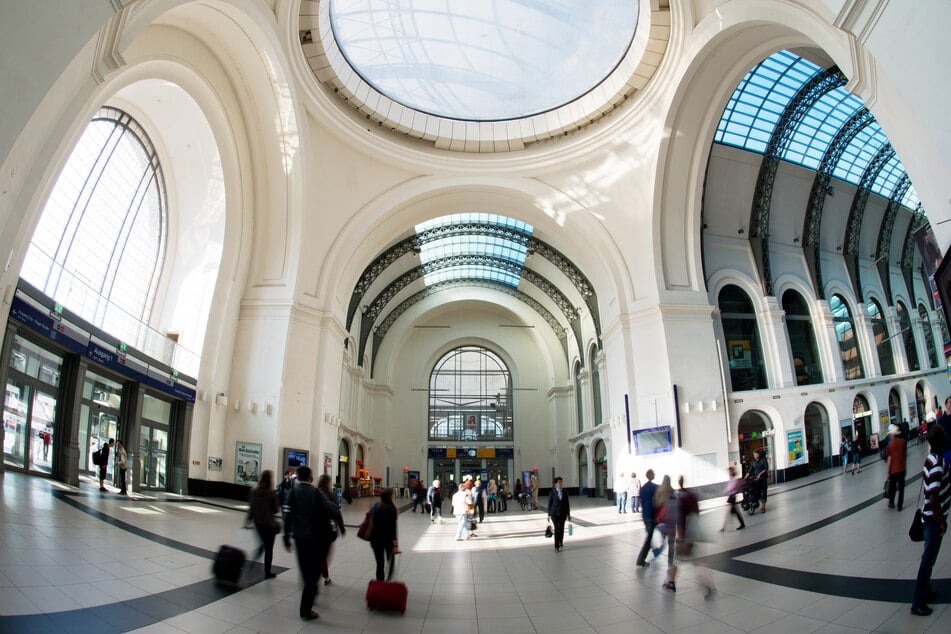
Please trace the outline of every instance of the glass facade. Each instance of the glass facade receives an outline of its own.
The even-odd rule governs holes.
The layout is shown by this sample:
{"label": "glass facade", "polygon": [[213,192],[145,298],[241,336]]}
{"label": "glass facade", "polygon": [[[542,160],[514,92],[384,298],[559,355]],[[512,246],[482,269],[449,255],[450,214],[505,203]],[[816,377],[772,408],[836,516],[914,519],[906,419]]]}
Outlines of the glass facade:
{"label": "glass facade", "polygon": [[474,346],[465,346],[452,351],[437,362],[430,378],[429,440],[449,442],[513,441],[513,422],[512,389],[510,373],[504,363],[497,355],[485,348]]}
{"label": "glass facade", "polygon": [[12,468],[45,475],[52,474],[57,436],[56,420],[61,372],[62,358],[17,335],[14,339],[10,360],[9,374],[6,386],[3,413],[4,434],[3,439],[3,463]]}
{"label": "glass facade", "polygon": [[803,385],[821,383],[823,379],[812,323],[812,319],[804,298],[797,292],[788,289],[782,296],[783,308],[785,312],[785,321],[791,350],[795,376],[797,385]]}
{"label": "glass facade", "polygon": [[873,338],[881,368],[882,375],[891,375],[895,373],[895,369],[890,338],[888,332],[887,323],[884,318],[880,307],[877,301],[869,299],[866,304],[866,310],[872,330]]}
{"label": "glass facade", "polygon": [[718,303],[726,346],[732,390],[737,391],[764,389],[768,387],[766,379],[765,365],[758,330],[758,326],[752,303],[746,293],[737,286],[729,285],[720,290]]}
{"label": "glass facade", "polygon": [[864,378],[864,373],[861,356],[856,336],[856,332],[849,307],[840,295],[833,295],[828,302],[833,316],[834,326],[840,350],[840,355],[846,380],[851,380]]}

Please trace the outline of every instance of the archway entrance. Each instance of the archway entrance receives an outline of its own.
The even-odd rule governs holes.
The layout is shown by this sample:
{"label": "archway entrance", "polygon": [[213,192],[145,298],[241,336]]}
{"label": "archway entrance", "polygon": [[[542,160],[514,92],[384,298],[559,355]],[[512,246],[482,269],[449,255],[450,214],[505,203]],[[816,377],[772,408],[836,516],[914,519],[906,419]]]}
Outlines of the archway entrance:
{"label": "archway entrance", "polygon": [[588,454],[586,449],[583,445],[578,447],[578,460],[577,469],[579,488],[579,494],[583,496],[588,495],[589,482],[588,481]]}
{"label": "archway entrance", "polygon": [[349,484],[350,469],[349,465],[350,457],[350,448],[349,444],[345,439],[341,439],[338,449],[338,468],[336,478],[336,486],[342,488],[347,488]]}
{"label": "archway entrance", "polygon": [[824,407],[814,402],[807,405],[804,414],[804,422],[809,460],[808,464],[810,474],[832,466],[831,446],[828,415]]}
{"label": "archway entrance", "polygon": [[763,413],[756,411],[748,411],[741,416],[738,425],[738,433],[740,450],[739,457],[743,475],[749,472],[749,466],[753,459],[753,453],[756,449],[764,448],[770,458],[771,470],[775,467],[771,458],[773,453],[770,447],[770,436],[766,433],[773,429],[770,419]]}
{"label": "archway entrance", "polygon": [[603,497],[607,495],[608,487],[608,476],[607,453],[605,443],[601,440],[597,440],[594,446],[594,459],[596,464],[595,481],[595,497]]}
{"label": "archway entrance", "polygon": [[910,420],[909,423],[913,426],[917,426],[922,421],[927,420],[928,407],[927,396],[926,397],[924,382],[917,382],[915,389],[915,395],[916,405],[914,414],[917,414],[917,420]]}
{"label": "archway entrance", "polygon": [[853,402],[853,424],[854,428],[851,437],[857,440],[859,445],[861,454],[866,455],[869,451],[869,437],[872,432],[872,417],[873,413],[867,399],[862,395],[857,395]]}
{"label": "archway entrance", "polygon": [[889,423],[900,426],[902,425],[901,397],[897,387],[890,390],[888,398],[888,407]]}

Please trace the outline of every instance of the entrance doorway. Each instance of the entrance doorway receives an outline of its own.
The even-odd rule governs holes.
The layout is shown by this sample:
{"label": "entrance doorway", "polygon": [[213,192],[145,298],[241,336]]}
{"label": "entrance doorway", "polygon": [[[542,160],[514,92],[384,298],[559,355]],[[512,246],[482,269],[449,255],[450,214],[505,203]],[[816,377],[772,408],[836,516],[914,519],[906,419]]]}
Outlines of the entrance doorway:
{"label": "entrance doorway", "polygon": [[598,440],[595,444],[593,450],[596,463],[595,484],[595,497],[606,497],[608,490],[608,466],[606,461],[607,453],[605,444],[602,440]]}
{"label": "entrance doorway", "polygon": [[832,462],[828,414],[824,407],[817,403],[811,403],[805,408],[804,421],[809,460],[809,473],[832,467]]}
{"label": "entrance doorway", "polygon": [[869,453],[869,438],[872,431],[872,412],[867,399],[862,395],[857,395],[853,402],[853,438],[857,440],[860,448],[861,455],[865,455]]}
{"label": "entrance doorway", "polygon": [[139,484],[144,489],[165,489],[167,484],[168,427],[162,426],[151,426],[144,423],[140,425],[139,444],[139,461],[140,477]]}
{"label": "entrance doorway", "polygon": [[749,471],[749,467],[753,459],[753,454],[756,449],[762,448],[766,450],[767,459],[770,463],[770,473],[768,477],[772,479],[772,470],[774,466],[771,459],[772,453],[769,440],[772,436],[767,436],[767,432],[773,428],[767,416],[757,411],[748,411],[742,415],[738,424],[739,448],[740,446],[739,456],[741,467],[741,473],[745,476]]}

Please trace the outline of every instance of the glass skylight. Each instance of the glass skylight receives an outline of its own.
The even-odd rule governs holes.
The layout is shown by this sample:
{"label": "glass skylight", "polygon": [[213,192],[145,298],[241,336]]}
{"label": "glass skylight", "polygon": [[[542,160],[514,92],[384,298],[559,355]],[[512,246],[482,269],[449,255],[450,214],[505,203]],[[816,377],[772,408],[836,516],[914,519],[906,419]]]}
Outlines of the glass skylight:
{"label": "glass skylight", "polygon": [[[779,120],[795,95],[810,78],[821,71],[820,67],[788,51],[779,51],[762,61],[741,80],[723,113],[714,138],[715,142],[736,146],[763,154]],[[861,100],[839,86],[821,96],[800,121],[781,155],[781,159],[813,169],[818,168],[831,143],[847,120],[864,106]],[[833,168],[833,176],[857,185],[874,157],[889,140],[874,119],[854,137]],[[897,156],[887,163],[872,185],[871,191],[889,199],[906,172]],[[920,201],[912,186],[901,201],[904,206],[915,209]]]}
{"label": "glass skylight", "polygon": [[[526,247],[522,244],[503,237],[473,234],[449,236],[422,244],[419,258],[422,265],[448,257],[470,255],[491,257],[509,261],[513,266],[505,268],[500,266],[466,264],[437,270],[426,275],[424,281],[427,286],[444,281],[458,279],[477,279],[495,281],[517,288],[520,278],[520,271],[525,262]],[[507,217],[486,213],[465,213],[441,217],[416,225],[417,234],[439,227],[454,225],[465,225],[474,223],[489,224],[510,228],[529,236],[533,233],[533,226]]]}
{"label": "glass skylight", "polygon": [[596,10],[590,3],[571,0],[481,0],[473,2],[438,0],[407,0],[384,2],[369,0],[332,0],[329,9],[335,40],[352,68],[373,88],[402,105],[434,116],[475,121],[505,120],[529,116],[565,105],[594,88],[614,70],[629,48],[637,25],[639,3],[628,0],[598,0]]}

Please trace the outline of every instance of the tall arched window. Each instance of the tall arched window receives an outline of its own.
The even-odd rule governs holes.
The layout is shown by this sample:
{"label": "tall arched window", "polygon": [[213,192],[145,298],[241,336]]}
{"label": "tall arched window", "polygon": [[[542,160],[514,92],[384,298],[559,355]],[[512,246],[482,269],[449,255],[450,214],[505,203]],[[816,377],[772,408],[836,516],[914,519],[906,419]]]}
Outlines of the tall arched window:
{"label": "tall arched window", "polygon": [[890,338],[888,332],[887,324],[883,316],[880,306],[877,301],[873,299],[869,299],[866,305],[867,314],[872,328],[874,341],[881,368],[882,375],[890,375],[895,373],[894,361],[892,351]]}
{"label": "tall arched window", "polygon": [[576,407],[577,429],[578,433],[582,432],[584,429],[583,402],[582,395],[582,383],[581,379],[582,367],[579,361],[575,366],[574,376],[575,386],[575,401]]}
{"label": "tall arched window", "polygon": [[861,356],[856,337],[854,325],[850,310],[842,297],[836,294],[830,298],[829,304],[833,317],[835,330],[840,349],[840,354],[846,380],[864,378]]}
{"label": "tall arched window", "polygon": [[163,172],[154,146],[142,127],[128,114],[112,107],[103,107],[88,125],[65,165],[51,193],[31,241],[21,274],[22,278],[88,321],[115,335],[134,342],[142,324],[149,321],[164,262],[167,236],[167,204]]}
{"label": "tall arched window", "polygon": [[600,386],[600,375],[597,360],[597,346],[592,346],[589,354],[592,382],[591,380],[592,400],[594,412],[594,426],[600,425],[603,421],[602,416],[601,387]]}
{"label": "tall arched window", "polygon": [[504,362],[494,353],[486,348],[475,346],[463,346],[448,353],[436,363],[430,378],[429,441],[513,441],[513,428],[512,387],[510,374]]}
{"label": "tall arched window", "polygon": [[765,369],[757,322],[752,303],[747,294],[736,285],[727,285],[720,291],[718,301],[729,364],[732,391],[763,389],[767,387]]}
{"label": "tall arched window", "polygon": [[790,343],[792,357],[797,385],[821,383],[823,379],[812,324],[812,319],[804,299],[797,291],[787,290],[782,297],[783,308],[785,312],[785,321]]}
{"label": "tall arched window", "polygon": [[899,321],[905,353],[907,358],[909,371],[919,371],[920,365],[909,314],[904,304],[900,301],[896,303],[896,310]]}
{"label": "tall arched window", "polygon": [[933,334],[933,332],[928,312],[923,304],[918,304],[918,310],[929,359],[929,367],[938,367],[938,359]]}

